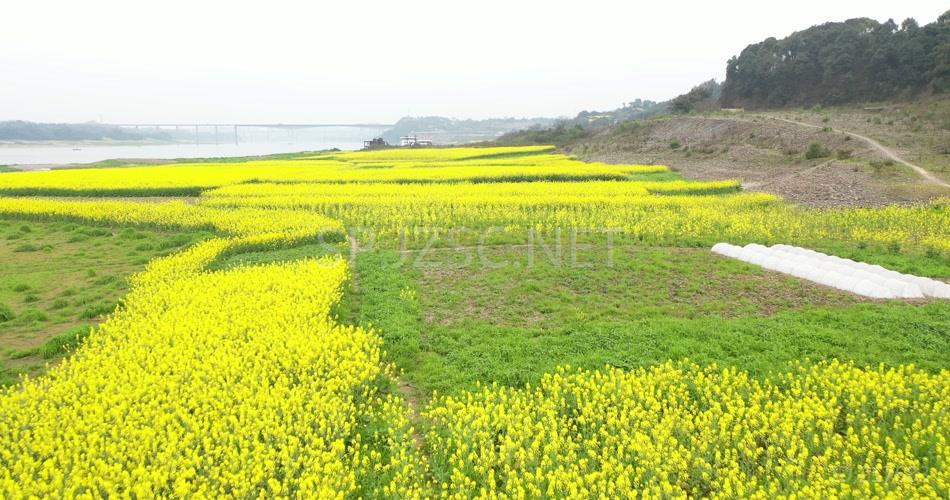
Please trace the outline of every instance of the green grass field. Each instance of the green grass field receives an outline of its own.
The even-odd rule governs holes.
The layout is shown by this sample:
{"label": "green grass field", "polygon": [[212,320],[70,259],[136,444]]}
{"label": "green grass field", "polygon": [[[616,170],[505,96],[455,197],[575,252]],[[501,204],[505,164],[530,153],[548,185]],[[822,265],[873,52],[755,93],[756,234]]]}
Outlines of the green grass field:
{"label": "green grass field", "polygon": [[145,229],[59,222],[36,222],[2,217],[0,221],[0,320],[0,386],[14,383],[19,373],[39,374],[45,371],[46,363],[56,362],[87,333],[89,326],[114,310],[128,290],[127,277],[143,269],[148,261],[158,256],[178,251],[207,236],[201,233],[185,234]]}
{"label": "green grass field", "polygon": [[560,365],[594,369],[610,366],[629,368],[653,365],[671,359],[740,367],[760,376],[787,369],[790,362],[838,358],[869,366],[914,363],[933,372],[950,366],[950,309],[945,302],[915,303],[872,301],[710,254],[707,249],[638,247],[614,248],[612,264],[607,262],[605,247],[595,247],[579,253],[573,266],[566,255],[559,264],[537,249],[530,267],[527,248],[503,246],[484,250],[486,261],[469,252],[434,250],[421,261],[417,255],[386,251],[358,253],[346,314],[354,323],[379,327],[392,359],[421,394],[456,393],[483,384],[497,383],[516,386],[534,383]]}

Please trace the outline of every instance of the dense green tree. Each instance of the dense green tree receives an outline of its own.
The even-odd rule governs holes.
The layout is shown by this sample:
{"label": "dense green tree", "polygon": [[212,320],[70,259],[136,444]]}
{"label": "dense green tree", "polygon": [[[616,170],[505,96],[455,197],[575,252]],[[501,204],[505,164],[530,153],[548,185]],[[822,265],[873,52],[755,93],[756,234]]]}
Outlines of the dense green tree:
{"label": "dense green tree", "polygon": [[720,96],[721,90],[721,85],[713,79],[702,83],[692,88],[688,93],[677,96],[670,103],[670,110],[674,113],[688,113],[695,110],[702,110],[710,108]]}
{"label": "dense green tree", "polygon": [[843,22],[822,24],[793,34],[781,40],[770,38],[749,46],[727,62],[727,78],[723,85],[721,104],[726,107],[773,107],[791,105],[836,104],[849,102],[881,100],[903,95],[927,92],[946,92],[950,86],[950,10],[935,22],[922,27],[912,18],[905,19],[899,27],[892,19],[882,23],[866,18],[853,19]]}

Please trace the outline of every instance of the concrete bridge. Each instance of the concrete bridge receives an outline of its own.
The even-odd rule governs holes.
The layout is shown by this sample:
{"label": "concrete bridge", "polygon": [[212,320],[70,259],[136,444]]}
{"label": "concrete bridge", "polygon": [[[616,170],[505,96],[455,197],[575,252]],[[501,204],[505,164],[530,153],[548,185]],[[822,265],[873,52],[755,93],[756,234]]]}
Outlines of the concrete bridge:
{"label": "concrete bridge", "polygon": [[256,128],[276,128],[283,129],[294,128],[298,129],[305,128],[391,128],[394,124],[366,123],[290,123],[286,124],[282,123],[243,123],[239,124],[233,123],[115,123],[106,125],[121,127],[148,128],[172,128],[195,127],[232,127],[237,128],[241,127]]}
{"label": "concrete bridge", "polygon": [[173,129],[177,130],[194,127],[196,144],[199,143],[199,130],[203,128],[214,130],[215,143],[218,144],[219,128],[233,129],[233,138],[235,145],[240,141],[238,132],[240,128],[258,128],[287,130],[292,134],[294,130],[318,128],[348,128],[369,129],[373,130],[375,135],[381,134],[383,130],[391,128],[394,124],[368,123],[209,123],[183,123],[165,122],[163,123],[114,123],[105,125],[128,128],[134,128]]}

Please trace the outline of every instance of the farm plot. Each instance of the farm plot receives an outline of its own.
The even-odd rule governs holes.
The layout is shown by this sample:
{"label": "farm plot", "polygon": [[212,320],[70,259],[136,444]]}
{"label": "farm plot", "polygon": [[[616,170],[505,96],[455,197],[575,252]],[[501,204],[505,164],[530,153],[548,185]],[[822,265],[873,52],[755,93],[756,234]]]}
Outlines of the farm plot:
{"label": "farm plot", "polygon": [[[7,496],[425,497],[770,496],[886,495],[936,497],[950,495],[950,336],[950,304],[942,300],[873,301],[713,255],[707,249],[718,241],[798,244],[945,281],[950,275],[950,215],[946,199],[919,206],[819,211],[792,206],[771,195],[742,193],[737,182],[686,183],[664,167],[588,165],[543,148],[458,148],[332,153],[298,160],[5,174],[0,180],[0,211],[9,233],[21,225],[44,226],[55,235],[70,225],[142,233],[200,235],[169,253],[137,256],[152,259],[129,279],[121,304],[45,375],[28,377],[0,392],[0,494]],[[196,204],[88,198],[150,195],[197,195]],[[25,269],[11,268],[21,280],[39,279]],[[79,195],[85,199],[36,198],[40,195]]]}
{"label": "farm plot", "polygon": [[613,366],[627,369],[650,366],[672,359],[739,367],[758,378],[782,371],[797,360],[850,360],[862,366],[913,364],[937,371],[950,365],[950,338],[945,334],[949,319],[946,303],[875,303],[850,294],[764,270],[748,264],[709,256],[708,250],[690,248],[614,247],[612,263],[607,260],[608,247],[594,245],[578,253],[575,264],[566,253],[558,263],[538,247],[504,246],[485,248],[480,256],[473,250],[437,249],[427,253],[365,252],[357,255],[354,300],[363,301],[354,320],[377,326],[393,359],[425,397],[432,392],[455,394],[488,382],[517,386],[539,383],[544,375],[563,365],[592,369]]}

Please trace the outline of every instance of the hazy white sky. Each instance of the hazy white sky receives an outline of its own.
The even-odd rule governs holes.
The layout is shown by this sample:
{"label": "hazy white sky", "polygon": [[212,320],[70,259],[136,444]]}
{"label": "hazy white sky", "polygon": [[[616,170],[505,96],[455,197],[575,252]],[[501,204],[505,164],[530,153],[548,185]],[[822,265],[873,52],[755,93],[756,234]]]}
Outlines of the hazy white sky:
{"label": "hazy white sky", "polygon": [[932,22],[948,7],[945,1],[842,0],[800,0],[781,4],[765,1],[545,1],[362,1],[60,0],[4,0],[0,6],[0,120],[140,122],[392,122],[404,115],[438,115],[467,118],[573,115],[584,109],[611,109],[637,97],[659,100],[670,98],[711,77],[724,78],[726,60],[750,44],[771,36],[781,37],[821,22],[859,17],[902,20],[912,16],[921,24]]}

